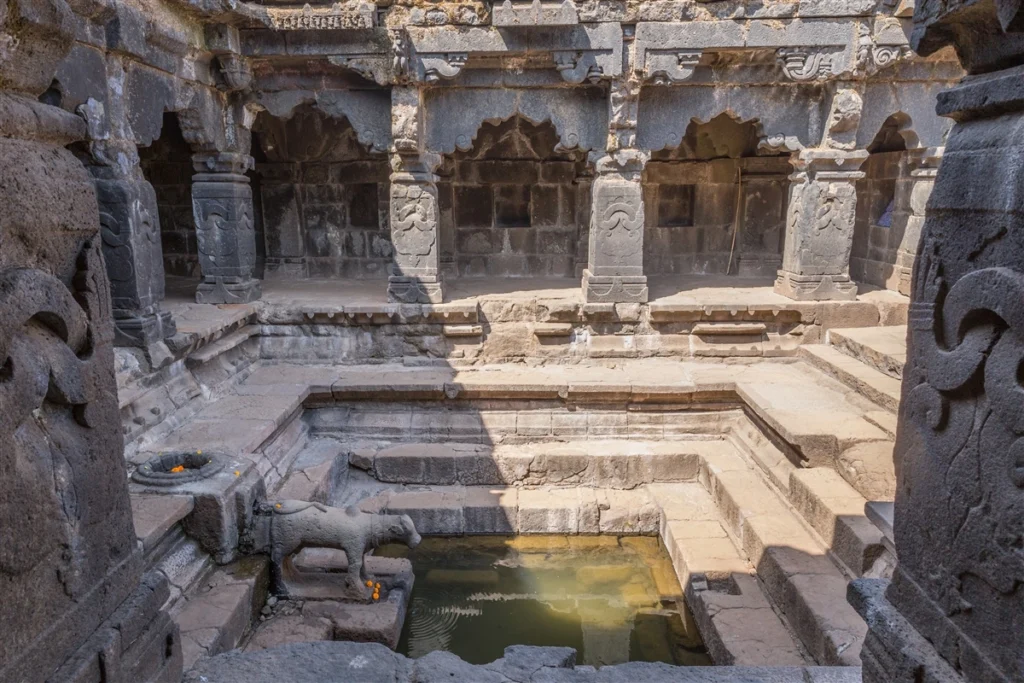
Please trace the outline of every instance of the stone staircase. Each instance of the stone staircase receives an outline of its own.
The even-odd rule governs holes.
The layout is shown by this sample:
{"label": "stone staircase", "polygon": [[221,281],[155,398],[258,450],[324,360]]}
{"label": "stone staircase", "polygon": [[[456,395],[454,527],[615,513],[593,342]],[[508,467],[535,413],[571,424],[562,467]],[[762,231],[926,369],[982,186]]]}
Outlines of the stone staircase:
{"label": "stone staircase", "polygon": [[902,372],[906,357],[906,325],[871,328],[832,329],[826,334],[827,343],[822,345],[807,345],[800,347],[798,355],[816,368],[838,380],[880,406],[893,413],[897,412],[900,396]]}
{"label": "stone staircase", "polygon": [[[659,533],[711,651],[718,663],[857,665],[864,625],[844,600],[848,580],[874,571],[882,550],[882,534],[864,516],[864,504],[892,486],[891,450],[898,390],[889,391],[891,404],[835,369],[851,364],[848,375],[897,382],[870,364],[828,345],[803,347],[800,358],[750,364],[653,360],[535,368],[505,365],[470,368],[256,364],[235,385],[192,410],[189,418],[170,429],[151,429],[138,454],[216,444],[243,465],[239,477],[256,476],[271,497],[313,500],[413,516],[420,531],[427,534],[518,533]],[[195,506],[188,497],[133,495],[137,533],[150,563],[171,578],[174,619],[180,624],[186,665],[248,642],[266,602],[266,563],[249,557],[219,567],[181,529]],[[862,352],[884,366],[896,356]],[[842,349],[877,348],[859,340],[842,344]],[[325,633],[321,619],[310,632]]]}

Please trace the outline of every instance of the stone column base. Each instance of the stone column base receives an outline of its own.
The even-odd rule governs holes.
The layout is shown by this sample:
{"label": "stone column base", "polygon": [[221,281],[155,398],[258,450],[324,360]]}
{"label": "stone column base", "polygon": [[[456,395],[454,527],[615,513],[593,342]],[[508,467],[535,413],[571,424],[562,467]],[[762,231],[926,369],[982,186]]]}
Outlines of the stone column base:
{"label": "stone column base", "polygon": [[197,303],[212,304],[236,304],[252,302],[259,299],[262,293],[261,282],[255,278],[240,282],[225,282],[226,278],[218,277],[204,279],[197,289],[196,296]]}
{"label": "stone column base", "polygon": [[884,594],[890,582],[883,579],[859,579],[850,583],[847,590],[847,600],[864,619],[869,628],[862,650],[863,679],[865,683],[919,683],[923,681],[930,683],[964,683],[964,679],[888,600]]}
{"label": "stone column base", "polygon": [[602,276],[593,274],[586,268],[583,272],[582,284],[584,303],[647,303],[649,296],[646,276]]}
{"label": "stone column base", "polygon": [[444,290],[443,281],[439,278],[432,280],[427,280],[423,278],[404,276],[390,276],[387,290],[389,302],[408,303],[442,303],[444,298]]}
{"label": "stone column base", "polygon": [[155,343],[160,342],[176,333],[176,324],[169,311],[159,311],[155,313],[137,316],[115,317],[115,346],[145,348]]}
{"label": "stone column base", "polygon": [[828,275],[822,276],[803,276],[784,271],[779,271],[774,287],[775,292],[794,300],[801,301],[854,300],[857,294],[857,285],[847,276]]}

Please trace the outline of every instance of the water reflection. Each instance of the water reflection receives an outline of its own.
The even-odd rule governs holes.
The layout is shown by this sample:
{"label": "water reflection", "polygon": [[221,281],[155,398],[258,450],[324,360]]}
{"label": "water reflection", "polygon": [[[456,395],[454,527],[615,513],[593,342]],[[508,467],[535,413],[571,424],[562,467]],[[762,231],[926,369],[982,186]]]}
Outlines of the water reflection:
{"label": "water reflection", "polygon": [[596,666],[634,661],[656,661],[679,665],[707,665],[711,663],[686,607],[669,558],[655,537],[555,536],[428,538],[413,552],[399,545],[379,549],[377,554],[410,557],[417,577],[398,651],[415,658],[436,650],[447,650],[472,663],[483,664],[501,657],[506,646],[514,644],[571,646],[578,651],[578,663]]}

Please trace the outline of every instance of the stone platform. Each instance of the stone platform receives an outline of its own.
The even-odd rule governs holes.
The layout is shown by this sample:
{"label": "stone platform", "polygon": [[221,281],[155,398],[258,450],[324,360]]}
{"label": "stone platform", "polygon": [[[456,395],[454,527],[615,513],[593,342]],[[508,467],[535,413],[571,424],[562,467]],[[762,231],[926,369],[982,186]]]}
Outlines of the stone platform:
{"label": "stone platform", "polygon": [[775,293],[768,278],[705,277],[651,278],[652,299],[644,304],[584,303],[576,279],[461,280],[452,283],[445,304],[389,304],[383,280],[266,281],[262,300],[248,304],[205,306],[192,301],[196,282],[172,277],[167,306],[177,321],[179,333],[167,341],[176,358],[228,335],[223,344],[239,344],[258,332],[264,336],[260,344],[262,357],[291,361],[328,360],[339,363],[376,362],[409,358],[421,362],[440,361],[458,365],[513,361],[576,362],[592,358],[685,357],[770,357],[795,355],[801,345],[823,342],[829,329],[901,324],[906,320],[907,298],[888,290],[869,290],[851,301],[796,302]]}

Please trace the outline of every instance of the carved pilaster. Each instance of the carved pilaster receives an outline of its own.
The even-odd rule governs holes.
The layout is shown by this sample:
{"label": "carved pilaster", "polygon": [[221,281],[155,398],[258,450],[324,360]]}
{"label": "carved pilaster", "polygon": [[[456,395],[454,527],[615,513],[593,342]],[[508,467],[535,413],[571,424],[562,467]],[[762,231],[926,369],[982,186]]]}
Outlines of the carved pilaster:
{"label": "carved pilaster", "polygon": [[395,258],[394,273],[389,277],[388,296],[390,301],[409,303],[440,303],[443,299],[443,283],[440,269],[439,212],[435,170],[440,161],[440,155],[425,153],[421,155],[393,155],[390,182],[390,219]]}
{"label": "carved pilaster", "polygon": [[909,157],[909,172],[912,184],[910,191],[910,213],[896,254],[895,269],[898,276],[897,290],[902,294],[910,295],[913,265],[918,252],[925,220],[926,205],[934,187],[935,181],[944,151],[942,147],[913,150],[907,153]]}
{"label": "carved pilaster", "polygon": [[592,185],[592,201],[589,240],[588,265],[583,274],[583,294],[585,302],[646,302],[648,298],[647,279],[643,272],[643,250],[644,208],[641,177],[649,155],[637,150],[621,150],[615,154],[601,157],[596,163],[596,175]]}
{"label": "carved pilaster", "polygon": [[152,186],[144,178],[138,164],[138,155],[134,144],[104,141],[91,143],[92,162],[88,167],[95,179],[99,211],[103,254],[110,283],[116,345],[146,348],[174,334],[176,326],[169,312],[160,309],[165,295],[165,277],[156,194]]}
{"label": "carved pilaster", "polygon": [[261,283],[253,277],[256,256],[252,193],[245,171],[251,166],[252,160],[246,155],[224,153],[215,155],[197,155],[194,159],[194,167],[198,172],[193,177],[192,192],[194,221],[196,226],[200,265],[203,279],[197,290],[196,299],[198,303],[245,303],[259,299],[261,295]]}
{"label": "carved pilaster", "polygon": [[855,183],[865,175],[858,169],[869,154],[865,151],[845,152],[836,150],[808,149],[800,152],[790,160],[796,170],[790,177],[791,182],[782,268],[775,283],[775,292],[796,300],[854,299],[858,288],[850,279],[849,268],[857,201]]}

